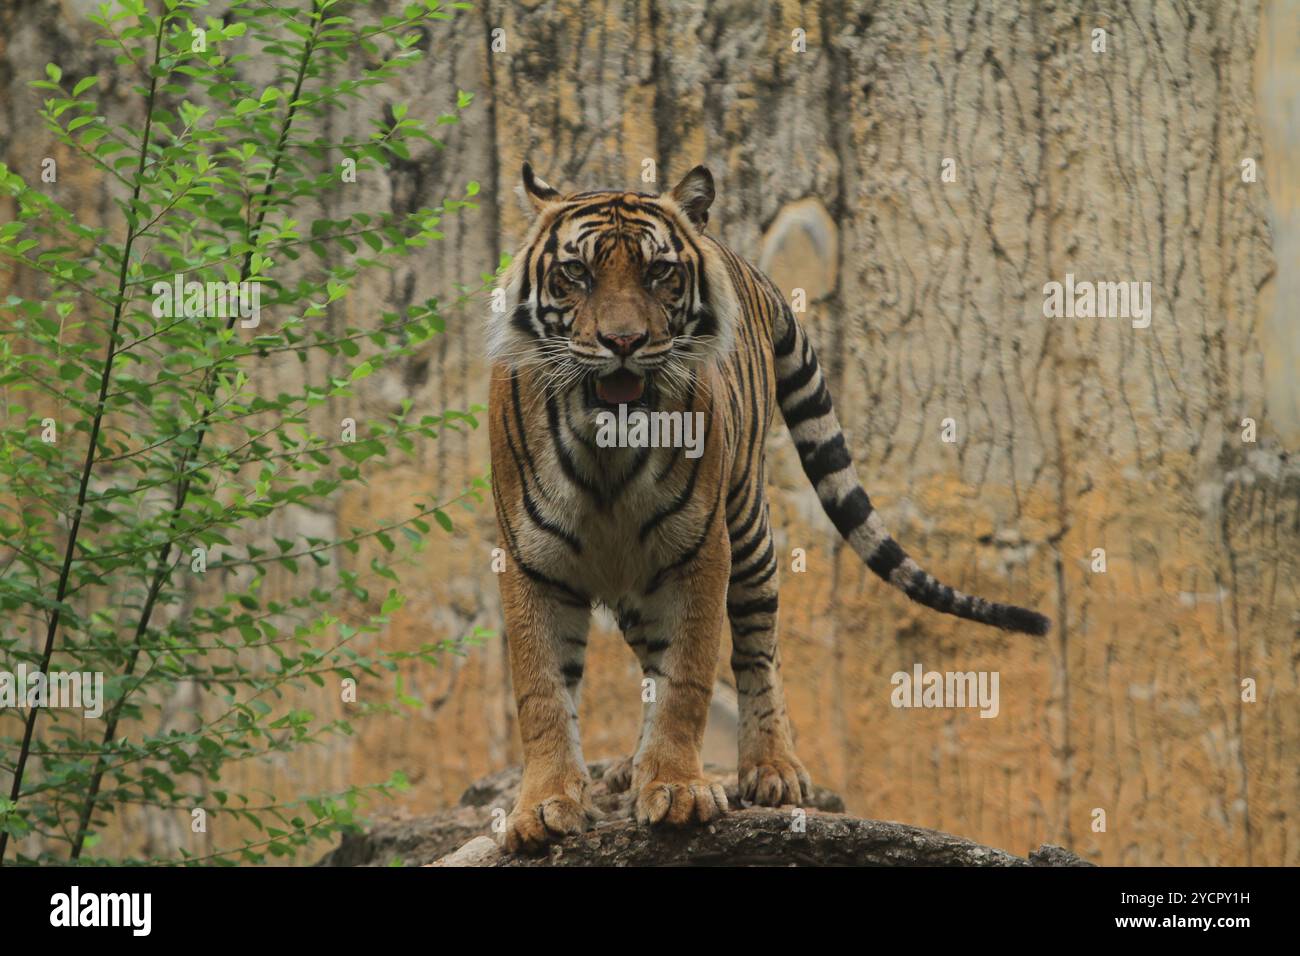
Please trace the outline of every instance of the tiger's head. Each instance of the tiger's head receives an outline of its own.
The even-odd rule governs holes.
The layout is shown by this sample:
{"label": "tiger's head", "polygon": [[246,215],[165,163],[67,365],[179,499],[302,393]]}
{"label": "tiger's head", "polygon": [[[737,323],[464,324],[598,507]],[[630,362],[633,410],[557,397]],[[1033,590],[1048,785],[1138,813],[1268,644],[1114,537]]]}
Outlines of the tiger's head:
{"label": "tiger's head", "polygon": [[716,245],[703,234],[715,194],[712,176],[704,166],[694,167],[670,193],[659,195],[619,191],[599,191],[564,194],[547,184],[525,163],[522,171],[523,189],[535,214],[526,241],[506,272],[506,309],[492,316],[488,349],[490,358],[513,369],[538,368],[549,396],[580,388],[592,405],[654,405],[665,396],[687,392],[700,368],[730,350],[740,309],[725,264]]}

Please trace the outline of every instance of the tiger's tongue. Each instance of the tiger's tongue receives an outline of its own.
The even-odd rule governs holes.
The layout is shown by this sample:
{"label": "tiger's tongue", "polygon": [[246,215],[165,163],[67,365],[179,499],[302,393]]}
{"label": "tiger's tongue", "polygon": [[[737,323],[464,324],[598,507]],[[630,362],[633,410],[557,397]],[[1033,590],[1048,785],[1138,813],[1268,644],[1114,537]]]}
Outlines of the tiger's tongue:
{"label": "tiger's tongue", "polygon": [[641,397],[644,389],[643,378],[627,370],[619,370],[595,381],[598,398],[609,404],[624,404],[636,401]]}

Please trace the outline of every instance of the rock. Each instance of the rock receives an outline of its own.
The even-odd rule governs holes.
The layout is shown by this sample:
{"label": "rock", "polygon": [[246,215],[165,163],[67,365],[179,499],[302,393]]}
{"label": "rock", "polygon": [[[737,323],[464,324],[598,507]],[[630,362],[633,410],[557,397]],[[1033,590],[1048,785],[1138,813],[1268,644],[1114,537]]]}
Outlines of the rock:
{"label": "rock", "polygon": [[591,830],[553,846],[547,855],[530,858],[508,856],[499,850],[492,825],[513,807],[520,780],[520,768],[510,768],[479,780],[466,790],[457,806],[432,816],[380,822],[367,833],[349,836],[318,865],[331,866],[381,866],[399,863],[410,866],[586,866],[717,865],[844,866],[867,865],[1019,866],[1091,866],[1061,846],[1044,845],[1025,858],[948,834],[898,823],[861,819],[846,815],[838,795],[817,786],[807,809],[741,807],[732,770],[707,764],[706,773],[726,786],[733,812],[706,827],[675,830],[644,828],[631,819],[632,794],[611,792],[603,777],[614,761],[591,763],[593,801],[604,816]]}
{"label": "rock", "polygon": [[1029,854],[1029,863],[1034,866],[1092,866],[1072,852],[1060,846],[1049,844],[1045,844]]}
{"label": "rock", "polygon": [[496,841],[486,836],[477,836],[458,850],[427,865],[435,867],[453,867],[486,866],[492,865],[502,856],[502,852]]}

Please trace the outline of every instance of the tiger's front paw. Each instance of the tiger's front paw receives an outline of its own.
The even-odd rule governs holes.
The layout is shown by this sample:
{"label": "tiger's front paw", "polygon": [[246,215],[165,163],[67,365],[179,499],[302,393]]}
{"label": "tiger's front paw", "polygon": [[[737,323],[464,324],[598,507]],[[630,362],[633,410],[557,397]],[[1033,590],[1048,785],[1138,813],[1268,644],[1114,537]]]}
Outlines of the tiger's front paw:
{"label": "tiger's front paw", "polygon": [[636,804],[636,818],[640,824],[683,826],[693,823],[707,823],[720,817],[729,810],[724,788],[719,784],[700,778],[682,782],[654,780],[639,789]]}
{"label": "tiger's front paw", "polygon": [[812,798],[812,786],[810,777],[800,761],[792,755],[781,758],[767,758],[754,765],[747,767],[742,766],[739,776],[739,792],[742,800],[761,806],[799,806]]}
{"label": "tiger's front paw", "polygon": [[585,832],[596,817],[596,811],[565,795],[556,795],[537,802],[524,803],[523,799],[506,820],[504,847],[508,853],[536,854],[544,850],[548,845],[569,835]]}
{"label": "tiger's front paw", "polygon": [[631,788],[633,777],[633,758],[631,755],[613,760],[605,771],[603,778],[610,793],[623,793]]}

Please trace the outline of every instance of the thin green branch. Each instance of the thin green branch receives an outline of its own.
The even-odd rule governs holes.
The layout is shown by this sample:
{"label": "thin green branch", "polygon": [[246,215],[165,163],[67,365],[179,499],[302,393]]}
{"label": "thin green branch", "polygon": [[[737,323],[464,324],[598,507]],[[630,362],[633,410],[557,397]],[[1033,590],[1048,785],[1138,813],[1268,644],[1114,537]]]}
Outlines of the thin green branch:
{"label": "thin green branch", "polygon": [[[322,20],[320,0],[310,0],[312,35],[303,45],[293,90],[280,131],[273,162],[266,179],[256,221],[249,235],[250,245],[255,244],[264,221],[296,113],[308,67],[317,44]],[[169,560],[173,542],[169,539],[159,551],[156,568],[134,636],[132,648],[125,673],[127,679],[133,675],[158,597],[173,567]],[[103,760],[97,760],[83,803],[75,838],[70,851],[70,861],[78,860],[82,851],[105,770]],[[181,517],[193,481],[187,476],[178,485],[171,525],[173,533]],[[201,448],[207,433],[209,413],[205,413],[194,446],[184,452],[178,471],[185,472],[189,461]],[[125,695],[115,705],[107,721],[103,738],[106,743],[114,738],[125,700]],[[241,273],[241,282],[250,276],[253,251],[251,247],[246,255]],[[209,403],[218,381],[211,375],[204,384]],[[237,312],[228,319],[227,329],[234,325]]]}
{"label": "thin green branch", "polygon": [[[118,338],[118,330],[126,295],[126,280],[135,233],[134,225],[128,223],[127,237],[122,253],[117,300],[109,333],[99,388],[99,399],[89,438],[78,492],[77,503],[68,537],[53,610],[46,634],[41,671],[47,671],[54,652],[62,609],[61,605],[66,595],[82,517],[96,454],[99,433],[105,411],[105,405]],[[156,75],[151,77],[149,92],[146,102],[146,120],[141,142],[132,202],[138,199],[142,186],[152,125],[158,80]],[[27,719],[12,782],[10,801],[16,803],[21,792],[22,783],[39,709],[33,708]],[[159,19],[155,39],[154,64],[159,62],[164,28],[169,16],[165,12]],[[0,832],[0,866],[3,866],[10,831]]]}

